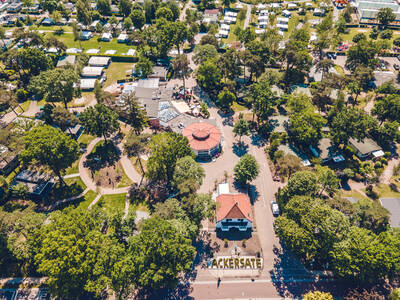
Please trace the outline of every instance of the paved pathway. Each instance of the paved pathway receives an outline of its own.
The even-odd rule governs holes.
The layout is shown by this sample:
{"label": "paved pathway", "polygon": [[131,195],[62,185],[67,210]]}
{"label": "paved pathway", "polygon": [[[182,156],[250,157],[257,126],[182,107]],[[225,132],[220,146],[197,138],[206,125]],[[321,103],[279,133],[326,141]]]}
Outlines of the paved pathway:
{"label": "paved pathway", "polygon": [[244,5],[246,5],[247,9],[246,14],[246,18],[244,22],[244,29],[247,28],[250,22],[251,16],[251,7],[253,7],[249,4],[242,2],[240,2]]}
{"label": "paved pathway", "polygon": [[[114,189],[110,188],[106,188],[98,187],[92,179],[88,173],[88,169],[84,167],[84,162],[86,161],[87,157],[91,152],[97,143],[104,139],[102,138],[94,138],[88,146],[86,152],[82,156],[79,162],[79,173],[82,180],[89,190],[97,191],[101,194],[117,194],[126,193],[129,191],[129,187],[115,188]],[[142,176],[136,171],[128,157],[122,153],[121,158],[121,164],[126,174],[131,181],[136,182],[140,182]],[[122,151],[122,145],[118,143],[117,147]]]}
{"label": "paved pathway", "polygon": [[36,113],[40,112],[40,106],[38,106],[37,101],[31,101],[28,110],[22,113],[23,116],[29,117],[33,117],[37,114]]}

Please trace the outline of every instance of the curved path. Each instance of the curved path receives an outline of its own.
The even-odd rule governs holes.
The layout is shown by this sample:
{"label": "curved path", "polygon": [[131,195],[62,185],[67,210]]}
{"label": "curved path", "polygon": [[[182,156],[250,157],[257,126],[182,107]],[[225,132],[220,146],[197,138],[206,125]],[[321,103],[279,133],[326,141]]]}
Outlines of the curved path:
{"label": "curved path", "polygon": [[[84,167],[84,163],[87,157],[92,151],[96,144],[104,138],[96,138],[91,141],[87,148],[87,150],[82,156],[79,162],[79,173],[82,180],[87,187],[88,190],[92,190],[98,192],[98,195],[90,205],[89,207],[93,206],[100,199],[101,195],[112,194],[120,194],[129,192],[129,187],[115,188],[116,189],[108,188],[103,188],[96,185],[89,174],[88,169]],[[132,182],[140,182],[142,176],[136,171],[128,157],[126,155],[122,154],[120,161],[122,166],[125,173]],[[122,153],[122,144],[120,143],[115,145],[120,149]]]}

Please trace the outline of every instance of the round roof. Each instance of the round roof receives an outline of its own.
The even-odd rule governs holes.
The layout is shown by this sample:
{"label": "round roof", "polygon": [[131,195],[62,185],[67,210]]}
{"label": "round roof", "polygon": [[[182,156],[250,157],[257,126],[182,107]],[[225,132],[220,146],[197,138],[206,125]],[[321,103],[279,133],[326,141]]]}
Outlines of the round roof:
{"label": "round roof", "polygon": [[216,127],[210,124],[203,122],[197,122],[199,123],[194,123],[188,126],[183,130],[182,135],[188,138],[190,146],[193,150],[200,151],[207,151],[212,149],[219,145],[221,140],[221,134],[220,130]]}

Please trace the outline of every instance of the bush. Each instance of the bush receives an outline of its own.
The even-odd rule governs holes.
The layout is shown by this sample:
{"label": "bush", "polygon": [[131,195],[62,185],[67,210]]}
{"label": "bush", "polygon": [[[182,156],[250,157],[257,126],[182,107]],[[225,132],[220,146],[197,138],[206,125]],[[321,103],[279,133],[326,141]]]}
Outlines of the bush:
{"label": "bush", "polygon": [[357,43],[362,40],[366,40],[366,38],[365,34],[361,33],[358,33],[353,37],[352,41],[355,43]]}
{"label": "bush", "polygon": [[379,161],[377,161],[374,166],[375,169],[382,168],[382,163]]}
{"label": "bush", "polygon": [[388,163],[386,158],[382,157],[380,160],[381,164],[383,165],[387,165],[387,163]]}
{"label": "bush", "polygon": [[247,241],[248,240],[244,239],[242,241],[242,247],[246,247],[246,243]]}
{"label": "bush", "polygon": [[394,289],[391,293],[389,297],[390,300],[400,300],[400,288],[396,288],[398,289]]}
{"label": "bush", "polygon": [[282,150],[278,150],[274,153],[273,160],[276,161],[283,157],[285,154]]}
{"label": "bush", "polygon": [[18,101],[22,102],[26,100],[27,93],[28,92],[23,89],[18,89],[16,92],[16,94]]}
{"label": "bush", "polygon": [[391,152],[387,151],[384,152],[384,157],[386,158],[390,158],[391,156]]}
{"label": "bush", "polygon": [[356,175],[355,173],[354,179],[355,181],[360,182],[363,178],[358,172]]}
{"label": "bush", "polygon": [[224,247],[227,248],[228,246],[228,241],[225,237],[224,242]]}
{"label": "bush", "polygon": [[353,178],[355,176],[353,170],[349,168],[345,168],[343,171],[344,176],[348,178]]}
{"label": "bush", "polygon": [[383,39],[391,39],[393,35],[393,34],[392,30],[387,29],[387,30],[382,31],[380,35],[380,38]]}
{"label": "bush", "polygon": [[371,198],[373,199],[377,199],[378,197],[378,195],[374,190],[372,185],[368,185],[366,188],[366,195]]}
{"label": "bush", "polygon": [[400,163],[396,165],[393,170],[393,175],[396,176],[400,175]]}

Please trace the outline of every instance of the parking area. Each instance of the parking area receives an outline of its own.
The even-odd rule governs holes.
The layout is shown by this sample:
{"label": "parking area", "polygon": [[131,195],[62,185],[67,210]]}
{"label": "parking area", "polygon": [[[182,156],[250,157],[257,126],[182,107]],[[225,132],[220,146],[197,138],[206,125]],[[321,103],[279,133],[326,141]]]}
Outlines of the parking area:
{"label": "parking area", "polygon": [[400,227],[400,199],[398,198],[381,198],[380,201],[383,207],[385,207],[390,213],[390,222],[392,227]]}

